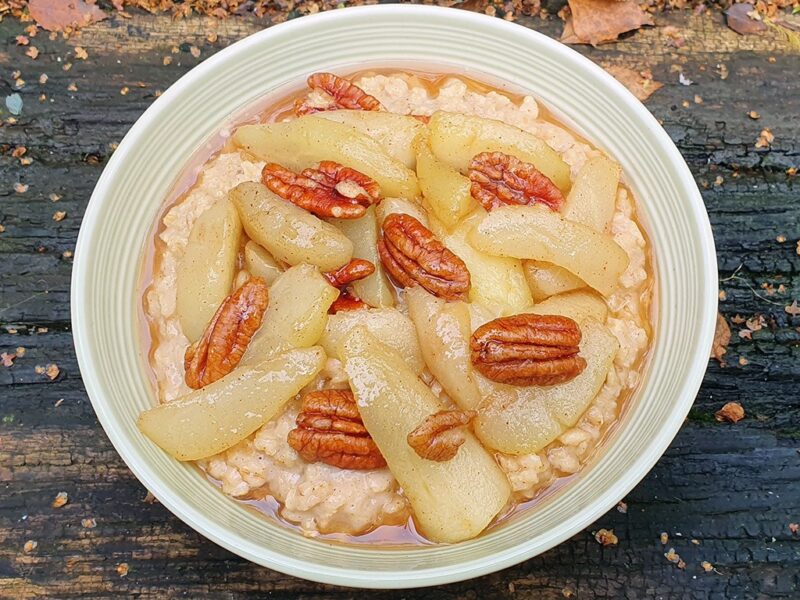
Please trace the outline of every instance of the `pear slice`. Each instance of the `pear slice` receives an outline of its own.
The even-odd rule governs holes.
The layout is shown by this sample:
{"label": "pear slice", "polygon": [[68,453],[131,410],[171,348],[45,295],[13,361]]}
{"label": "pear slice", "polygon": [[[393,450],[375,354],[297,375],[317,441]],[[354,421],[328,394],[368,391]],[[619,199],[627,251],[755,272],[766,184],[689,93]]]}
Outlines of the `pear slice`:
{"label": "pear slice", "polygon": [[316,376],[325,363],[325,352],[319,347],[290,351],[251,367],[239,367],[222,378],[173,402],[162,404],[141,413],[137,423],[140,430],[155,443],[175,458],[182,461],[195,460],[214,455],[227,449],[246,438],[277,414],[280,409]]}
{"label": "pear slice", "polygon": [[406,298],[411,319],[414,323],[424,359],[428,368],[450,397],[461,408],[466,410],[475,409],[482,399],[471,363],[469,343],[471,333],[471,317],[468,304],[461,302],[448,302],[432,295],[418,286],[406,290]]}
{"label": "pear slice", "polygon": [[376,207],[370,206],[364,216],[358,219],[329,219],[329,223],[337,227],[353,244],[353,257],[368,260],[375,266],[375,271],[372,275],[351,284],[355,295],[372,307],[390,307],[395,305],[395,299],[393,291],[384,270],[377,251],[378,231],[378,226],[376,218]]}
{"label": "pear slice", "polygon": [[396,351],[402,356],[405,363],[417,375],[423,371],[425,364],[414,324],[408,316],[393,308],[369,309],[339,312],[328,316],[327,323],[319,343],[330,357],[341,358],[339,351],[342,342],[356,326],[360,326],[365,328],[374,336]]}
{"label": "pear slice", "polygon": [[315,166],[322,161],[334,161],[368,175],[380,185],[382,196],[396,196],[412,199],[419,196],[420,192],[415,172],[398,160],[390,156],[380,143],[351,126],[316,116],[310,115],[285,122],[266,124],[245,125],[238,128],[232,138],[234,144],[263,161],[277,163],[296,172]]}
{"label": "pear slice", "polygon": [[482,152],[500,152],[514,156],[523,161],[532,164],[547,177],[564,193],[570,189],[570,169],[557,152],[536,136],[518,128],[499,121],[475,116],[438,111],[433,114],[429,123],[431,149],[439,159],[465,174],[473,157]]}
{"label": "pear slice", "polygon": [[605,381],[619,347],[617,340],[605,326],[591,320],[584,322],[581,327],[583,336],[580,345],[580,354],[588,363],[583,372],[570,381],[557,385],[544,387],[532,386],[515,388],[507,386],[487,396],[479,407],[479,414],[474,423],[475,433],[486,446],[505,453],[519,455],[537,452],[557,438],[563,430],[574,425],[601,389]]}
{"label": "pear slice", "polygon": [[605,296],[609,295],[619,286],[619,278],[628,266],[629,259],[625,250],[618,245],[610,235],[598,232],[591,228],[565,219],[559,214],[541,205],[507,206],[495,209],[479,222],[469,235],[469,240],[480,250],[491,255],[551,262],[568,270]]}
{"label": "pear slice", "polygon": [[420,531],[432,541],[452,543],[473,538],[483,530],[506,504],[511,492],[508,480],[493,458],[470,432],[466,432],[466,440],[452,460],[440,462],[423,459],[409,446],[406,436],[427,417],[444,408],[431,391],[406,365],[401,355],[379,341],[363,327],[356,327],[343,342],[341,353],[364,424],[385,458],[389,468],[402,487],[413,508],[415,520]]}
{"label": "pear slice", "polygon": [[183,333],[193,343],[201,337],[207,325],[222,302],[230,292],[236,271],[236,259],[239,248],[242,228],[237,211],[228,199],[222,199],[203,212],[193,225],[184,254],[179,263],[176,276],[176,309]]}
{"label": "pear slice", "polygon": [[313,265],[302,264],[291,268],[280,275],[269,289],[269,303],[262,320],[262,325],[252,338],[240,364],[244,366],[256,364],[281,352],[294,348],[304,348],[317,344],[325,328],[328,318],[328,310],[340,292],[330,284]]}
{"label": "pear slice", "polygon": [[418,134],[426,129],[426,125],[414,117],[383,111],[341,110],[315,112],[316,117],[338,122],[352,127],[365,134],[379,143],[389,156],[399,161],[410,169],[415,169],[416,159],[412,143]]}
{"label": "pear slice", "polygon": [[307,263],[317,266],[324,271],[333,270],[349,262],[353,253],[353,244],[342,232],[303,209],[280,198],[263,185],[253,182],[246,182],[240,184],[230,191],[229,196],[238,210],[243,226],[249,237],[271,253],[273,257],[291,265]]}

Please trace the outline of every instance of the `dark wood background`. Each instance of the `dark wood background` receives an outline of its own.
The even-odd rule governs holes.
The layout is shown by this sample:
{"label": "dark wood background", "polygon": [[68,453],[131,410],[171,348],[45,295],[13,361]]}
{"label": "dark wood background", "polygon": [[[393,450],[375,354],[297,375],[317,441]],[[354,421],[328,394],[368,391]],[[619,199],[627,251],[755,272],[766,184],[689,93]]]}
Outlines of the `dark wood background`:
{"label": "dark wood background", "polygon": [[[627,513],[612,510],[591,527],[551,551],[505,571],[462,583],[415,591],[374,593],[376,598],[800,598],[800,540],[789,525],[800,520],[800,319],[783,308],[800,297],[800,179],[786,172],[800,162],[800,55],[770,35],[742,37],[724,27],[720,13],[693,16],[686,12],[656,18],[658,27],[640,31],[615,45],[576,48],[600,64],[650,70],[663,85],[646,103],[675,141],[700,184],[715,233],[721,280],[721,310],[734,331],[724,366],[712,360],[692,413],[671,447],[644,481],[626,499]],[[358,591],[306,582],[250,564],[207,541],[154,502],[116,454],[99,425],[81,383],[70,334],[69,292],[72,251],[89,195],[116,143],[158,93],[213,52],[265,25],[256,18],[178,20],[135,13],[131,19],[113,19],[89,27],[67,40],[50,40],[43,31],[32,42],[41,54],[33,61],[13,42],[24,26],[8,18],[0,24],[0,99],[15,90],[15,77],[24,78],[22,114],[11,124],[4,106],[0,134],[0,312],[0,351],[27,350],[11,367],[0,367],[0,598],[69,597],[186,597],[356,598]],[[741,402],[748,416],[736,425],[715,422],[713,413],[729,400]],[[745,340],[738,317],[764,316],[764,326]],[[601,527],[615,529],[619,544],[602,548],[591,533]],[[557,38],[561,22],[521,21]],[[774,133],[772,148],[754,148],[764,126]],[[10,152],[22,145],[33,162],[25,167]],[[61,490],[70,496],[65,507],[50,507]],[[40,368],[56,363],[60,373],[52,379]],[[671,547],[683,560],[680,566],[664,557]],[[670,44],[676,33],[686,41],[679,49]],[[88,59],[76,57],[76,45],[86,49]],[[680,70],[695,83],[679,84]],[[67,212],[62,221],[53,220],[55,211]]]}

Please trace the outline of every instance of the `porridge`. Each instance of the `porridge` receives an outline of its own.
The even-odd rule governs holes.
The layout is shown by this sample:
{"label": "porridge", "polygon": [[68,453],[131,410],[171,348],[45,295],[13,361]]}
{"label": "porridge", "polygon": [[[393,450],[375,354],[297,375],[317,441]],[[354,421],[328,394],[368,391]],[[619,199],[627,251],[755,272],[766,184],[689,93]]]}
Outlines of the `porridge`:
{"label": "porridge", "polygon": [[260,122],[238,125],[225,145],[203,165],[193,185],[165,210],[157,229],[142,305],[151,336],[150,359],[160,404],[140,415],[140,429],[176,459],[196,462],[225,493],[240,500],[274,502],[277,518],[310,536],[345,534],[355,541],[378,529],[416,530],[420,542],[455,542],[474,537],[510,512],[524,508],[564,478],[577,473],[596,452],[636,386],[651,339],[650,310],[653,278],[647,243],[617,163],[557,123],[531,96],[516,97],[454,75],[431,79],[408,73],[369,74],[346,79],[329,74],[311,75],[309,89],[274,104]]}

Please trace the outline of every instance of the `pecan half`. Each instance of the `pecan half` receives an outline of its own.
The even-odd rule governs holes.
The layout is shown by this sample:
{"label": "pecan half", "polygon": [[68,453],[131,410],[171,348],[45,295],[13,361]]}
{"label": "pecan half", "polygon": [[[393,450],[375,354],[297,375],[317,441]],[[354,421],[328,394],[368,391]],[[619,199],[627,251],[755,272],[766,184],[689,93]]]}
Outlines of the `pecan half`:
{"label": "pecan half", "polygon": [[211,320],[200,340],[186,350],[184,360],[186,385],[194,389],[198,389],[228,374],[236,367],[246,350],[253,335],[259,328],[268,303],[268,286],[262,279],[252,277],[223,301]]}
{"label": "pecan half", "polygon": [[477,414],[475,411],[448,410],[450,411],[440,411],[425,418],[407,437],[407,442],[421,458],[441,462],[454,458],[460,446],[467,440],[464,429]]}
{"label": "pecan half", "polygon": [[349,311],[369,308],[369,305],[358,297],[347,290],[342,290],[338,298],[333,302],[329,308],[329,314],[335,314],[342,311]]}
{"label": "pecan half", "polygon": [[521,386],[548,386],[569,381],[582,372],[586,366],[586,361],[578,355],[581,332],[577,323],[570,318],[554,315],[522,314],[495,319],[481,326],[473,333],[470,343],[472,365],[483,375],[492,381]]}
{"label": "pecan half", "polygon": [[322,161],[316,169],[308,168],[298,174],[276,163],[267,163],[262,170],[262,183],[280,197],[318,216],[351,219],[359,218],[365,214],[366,208],[380,200],[380,187],[374,180],[362,173],[332,161]]}
{"label": "pecan half", "polygon": [[345,109],[375,111],[382,108],[378,100],[347,80],[334,74],[321,72],[313,74],[307,79],[307,84],[313,91],[320,92],[326,96],[319,103],[308,97],[298,99],[295,103],[295,111],[297,115],[301,115],[330,110]]}
{"label": "pecan half", "polygon": [[470,288],[470,274],[464,262],[436,239],[433,233],[412,216],[400,213],[391,213],[383,222],[383,238],[378,243],[378,249],[382,264],[400,287],[411,287],[419,285],[436,296],[450,300],[464,299]]}
{"label": "pecan half", "polygon": [[488,211],[506,205],[527,205],[537,203],[543,203],[555,211],[559,210],[565,199],[559,188],[533,165],[522,161],[513,156],[498,152],[484,152],[475,156],[469,166],[468,175],[471,182],[471,195]]}
{"label": "pecan half", "polygon": [[290,446],[309,462],[321,462],[344,469],[366,470],[379,468],[385,466],[386,462],[364,426],[351,391],[328,389],[308,393],[303,398],[301,410],[296,419],[297,428],[289,432],[287,440]]}
{"label": "pecan half", "polygon": [[323,275],[330,283],[334,287],[341,288],[356,281],[367,277],[374,273],[375,267],[369,260],[355,258],[348,263],[336,270],[322,273]]}

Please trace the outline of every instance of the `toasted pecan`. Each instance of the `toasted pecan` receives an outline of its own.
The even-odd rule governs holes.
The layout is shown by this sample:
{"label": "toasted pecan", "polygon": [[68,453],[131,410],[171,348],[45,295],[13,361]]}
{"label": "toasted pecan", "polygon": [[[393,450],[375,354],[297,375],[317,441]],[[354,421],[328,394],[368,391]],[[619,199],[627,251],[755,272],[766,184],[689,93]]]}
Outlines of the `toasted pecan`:
{"label": "toasted pecan", "polygon": [[574,320],[558,315],[522,314],[495,319],[481,326],[473,333],[470,343],[472,365],[488,379],[502,383],[524,386],[534,385],[543,386],[566,382],[581,373],[586,366],[586,361],[578,355],[581,336],[580,328]]}

